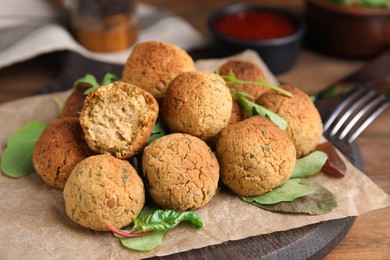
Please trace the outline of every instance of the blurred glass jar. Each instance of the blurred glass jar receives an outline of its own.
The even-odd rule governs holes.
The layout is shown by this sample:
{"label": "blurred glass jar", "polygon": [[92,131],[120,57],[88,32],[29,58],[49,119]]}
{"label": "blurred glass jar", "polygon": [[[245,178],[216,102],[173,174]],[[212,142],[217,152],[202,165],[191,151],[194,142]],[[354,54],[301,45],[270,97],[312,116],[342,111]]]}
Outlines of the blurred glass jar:
{"label": "blurred glass jar", "polygon": [[71,16],[72,28],[75,36],[79,43],[89,50],[95,52],[114,52],[124,50],[133,45],[137,39],[138,33],[138,24],[135,13],[135,8],[136,2],[133,0],[70,0],[68,6],[71,11]]}

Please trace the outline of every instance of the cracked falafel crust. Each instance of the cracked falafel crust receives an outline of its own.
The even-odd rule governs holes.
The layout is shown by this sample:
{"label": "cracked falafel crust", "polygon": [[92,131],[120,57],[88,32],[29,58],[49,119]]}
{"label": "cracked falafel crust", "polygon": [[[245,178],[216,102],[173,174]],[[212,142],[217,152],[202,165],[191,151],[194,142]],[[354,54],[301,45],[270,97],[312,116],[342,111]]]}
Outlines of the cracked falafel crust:
{"label": "cracked falafel crust", "polygon": [[222,129],[228,125],[232,112],[233,103],[229,88],[222,77],[214,73],[197,71],[195,72],[184,72],[177,76],[169,85],[163,101],[162,112],[162,116],[169,129],[173,132],[178,132],[187,133],[207,141],[218,135]]}
{"label": "cracked falafel crust", "polygon": [[157,119],[159,109],[158,104],[151,94],[132,84],[121,82],[115,82],[102,86],[93,91],[86,97],[83,108],[80,115],[80,123],[83,129],[86,140],[91,149],[99,153],[107,153],[121,159],[129,158],[143,148],[151,134]]}
{"label": "cracked falafel crust", "polygon": [[142,165],[143,173],[146,179],[146,185],[150,195],[159,206],[166,209],[172,209],[178,211],[182,211],[199,209],[207,204],[217,192],[219,177],[219,166],[216,158],[214,154],[204,141],[188,134],[177,133],[164,136],[150,143],[145,149],[142,158]]}
{"label": "cracked falafel crust", "polygon": [[148,41],[136,44],[125,64],[122,74],[123,81],[134,84],[147,91],[155,97],[157,101],[161,101],[165,94],[169,82],[179,74],[186,71],[195,71],[195,65],[193,60],[186,51],[175,45],[170,43],[155,41]]}
{"label": "cracked falafel crust", "polygon": [[96,155],[87,158],[79,163],[72,172],[63,190],[66,211],[67,215],[74,221],[84,227],[98,231],[108,231],[108,226],[113,226],[120,229],[130,224],[140,213],[145,203],[145,192],[144,185],[141,178],[128,161],[124,160],[118,159],[110,155]]}
{"label": "cracked falafel crust", "polygon": [[95,154],[88,146],[84,138],[84,135],[78,119],[74,117],[65,117],[63,118],[55,119],[50,122],[44,130],[38,140],[34,148],[32,159],[34,167],[37,173],[45,183],[54,188],[63,189],[66,182],[74,167],[81,161],[87,157]]}
{"label": "cracked falafel crust", "polygon": [[313,102],[307,94],[298,88],[289,84],[285,84],[280,87],[288,91],[292,94],[291,98],[275,90],[270,90],[263,94],[256,102],[257,103],[276,113],[286,121],[288,125],[285,131],[287,135],[293,142],[296,148],[297,158],[300,158],[305,156],[314,150],[320,142],[323,131],[323,126],[320,114],[319,113]]}
{"label": "cracked falafel crust", "polygon": [[266,193],[279,186],[289,179],[293,172],[296,160],[295,148],[292,142],[282,130],[269,119],[261,116],[254,116],[237,123],[230,125],[222,131],[218,140],[216,147],[216,154],[220,167],[221,178],[223,183],[236,194],[244,196],[254,196]]}

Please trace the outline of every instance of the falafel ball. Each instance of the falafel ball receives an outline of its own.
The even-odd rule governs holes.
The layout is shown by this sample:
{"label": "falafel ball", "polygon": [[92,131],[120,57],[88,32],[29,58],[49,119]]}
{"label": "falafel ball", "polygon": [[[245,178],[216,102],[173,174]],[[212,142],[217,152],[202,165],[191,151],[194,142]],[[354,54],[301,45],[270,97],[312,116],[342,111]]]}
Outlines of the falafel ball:
{"label": "falafel ball", "polygon": [[123,81],[134,84],[147,91],[150,93],[160,102],[164,96],[169,82],[179,74],[186,71],[195,71],[195,66],[194,62],[187,52],[174,44],[156,41],[148,41],[139,43],[134,47],[125,64],[122,75]]}
{"label": "falafel ball", "polygon": [[207,141],[218,135],[220,131],[228,125],[232,112],[232,98],[228,86],[222,77],[216,74],[208,72],[197,72],[184,72],[178,75],[169,85],[163,101],[162,116],[169,129],[172,132],[178,132],[187,133]]}
{"label": "falafel ball", "polygon": [[282,184],[289,179],[293,172],[295,166],[296,158],[295,149],[293,143],[281,129],[269,119],[261,116],[254,116],[234,124],[230,125],[222,131],[218,140],[216,147],[216,154],[220,167],[220,171],[222,182],[236,194],[244,196],[255,196],[268,192]]}
{"label": "falafel ball", "polygon": [[172,209],[178,211],[182,211],[199,209],[207,204],[216,193],[219,179],[219,166],[216,158],[214,154],[204,141],[188,134],[177,133],[164,136],[150,143],[145,149],[142,158],[142,165],[143,173],[146,179],[146,185],[150,195],[157,205],[165,209]]}
{"label": "falafel ball", "polygon": [[76,88],[75,87],[65,101],[61,112],[61,117],[76,117],[78,118],[82,109],[86,96],[84,93],[87,89],[91,87],[91,85],[87,84],[79,84]]}
{"label": "falafel ball", "polygon": [[64,118],[54,119],[49,123],[40,136],[34,148],[32,159],[34,167],[37,173],[45,183],[52,187],[63,189],[66,182],[74,167],[81,161],[87,157],[95,154],[88,146],[84,138],[84,135],[78,119],[74,117],[66,117]]}
{"label": "falafel ball", "polygon": [[87,158],[79,163],[72,172],[65,186],[63,191],[66,213],[73,220],[82,226],[93,230],[102,231],[107,231],[109,226],[113,226],[120,229],[130,224],[140,213],[145,203],[145,192],[144,185],[141,178],[131,164],[125,160],[118,159],[110,155],[96,155]]}
{"label": "falafel ball", "polygon": [[[266,76],[264,72],[260,68],[260,67],[255,64],[251,62],[242,60],[232,59],[223,64],[219,69],[219,74],[224,76],[229,74],[232,69],[237,79],[245,81],[257,82],[261,76],[262,80],[268,81]],[[238,92],[244,92],[254,97],[253,100],[256,100],[262,94],[269,90],[269,88],[264,86],[245,84],[228,84],[230,88]]]}
{"label": "falafel ball", "polygon": [[256,102],[261,105],[274,112],[284,119],[288,124],[286,131],[287,136],[292,140],[295,146],[297,154],[297,158],[303,157],[315,150],[316,146],[319,144],[322,134],[323,126],[321,118],[319,113],[313,102],[307,94],[303,91],[294,86],[287,84],[285,84],[280,87],[288,91],[292,94],[291,98],[275,90],[271,90],[263,94]]}
{"label": "falafel ball", "polygon": [[159,107],[157,102],[150,93],[134,85],[123,82],[113,82],[98,88],[87,95],[80,117],[80,123],[83,129],[86,140],[91,149],[99,153],[108,153],[118,158],[122,159],[129,158],[141,149],[147,142],[151,134],[158,116]]}

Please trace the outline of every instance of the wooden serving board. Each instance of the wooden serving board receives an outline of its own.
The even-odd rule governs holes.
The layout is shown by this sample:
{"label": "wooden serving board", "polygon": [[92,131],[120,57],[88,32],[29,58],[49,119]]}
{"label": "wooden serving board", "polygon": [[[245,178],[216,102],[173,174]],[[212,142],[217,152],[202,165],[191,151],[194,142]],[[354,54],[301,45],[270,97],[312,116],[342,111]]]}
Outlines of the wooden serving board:
{"label": "wooden serving board", "polygon": [[[355,217],[348,217],[310,225],[286,231],[257,236],[235,241],[230,241],[219,245],[196,249],[164,257],[158,257],[165,259],[295,259],[321,259],[331,251],[344,237],[354,222]],[[120,78],[123,66],[90,60],[76,53],[70,52],[60,52],[53,55],[59,55],[62,64],[60,73],[57,79],[49,85],[37,92],[39,94],[61,91],[66,90],[71,88],[74,81],[88,73],[93,74],[100,81],[106,72],[110,72],[115,74]],[[358,147],[356,143],[348,144],[330,140],[359,170],[364,171],[363,161]],[[259,223],[261,226],[261,219]]]}

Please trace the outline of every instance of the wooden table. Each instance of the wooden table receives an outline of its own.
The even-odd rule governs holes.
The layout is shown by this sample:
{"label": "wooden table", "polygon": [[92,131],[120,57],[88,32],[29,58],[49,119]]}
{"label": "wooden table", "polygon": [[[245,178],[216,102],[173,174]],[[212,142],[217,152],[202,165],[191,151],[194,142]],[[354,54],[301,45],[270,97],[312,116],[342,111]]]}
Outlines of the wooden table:
{"label": "wooden table", "polygon": [[[345,238],[325,259],[389,259],[390,253],[390,208],[373,211],[357,218],[352,228]],[[316,93],[330,84],[361,67],[367,61],[361,60],[348,60],[327,56],[304,48],[301,53],[295,68],[277,77],[282,81],[288,82],[297,86],[311,94]],[[37,58],[8,67],[0,70],[0,103],[30,95],[56,78],[60,69],[51,55],[44,55]],[[390,108],[377,118],[361,135],[357,140],[364,162],[367,175],[386,192],[390,194],[390,162],[389,158],[390,152]],[[180,16],[187,20],[206,37],[207,31],[205,22],[208,15],[216,8],[229,4],[237,3],[239,1],[225,0],[216,0],[212,1],[202,0],[192,1],[170,0],[143,0],[139,2],[151,4]],[[267,0],[244,1],[244,2],[260,4],[284,6],[298,13],[304,13],[304,0],[271,1]],[[385,80],[390,84],[390,80]]]}

